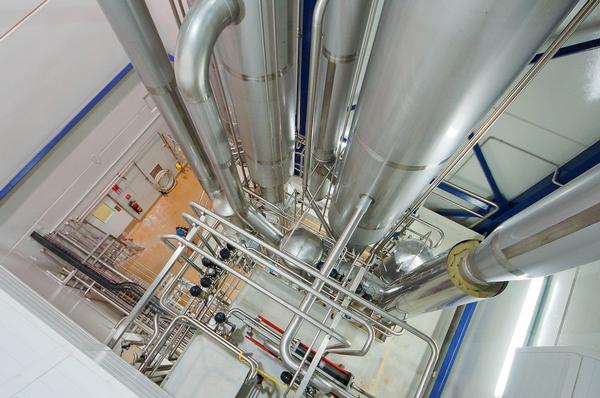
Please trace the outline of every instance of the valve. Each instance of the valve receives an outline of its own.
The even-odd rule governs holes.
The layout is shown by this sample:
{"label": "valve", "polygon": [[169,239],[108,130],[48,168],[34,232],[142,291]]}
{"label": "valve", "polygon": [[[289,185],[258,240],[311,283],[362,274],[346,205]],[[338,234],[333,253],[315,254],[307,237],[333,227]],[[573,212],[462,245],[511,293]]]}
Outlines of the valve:
{"label": "valve", "polygon": [[230,258],[231,256],[231,251],[226,248],[224,248],[219,251],[219,255],[221,259],[226,260]]}
{"label": "valve", "polygon": [[287,371],[283,371],[280,375],[280,378],[284,384],[289,385],[291,382],[293,378],[293,374]]}
{"label": "valve", "polygon": [[214,316],[215,322],[218,324],[222,324],[226,322],[227,321],[227,317],[225,313],[221,312],[217,312]]}
{"label": "valve", "polygon": [[209,277],[207,276],[203,276],[200,281],[200,285],[204,288],[209,288],[212,284],[212,279]]}
{"label": "valve", "polygon": [[213,267],[214,265],[214,264],[209,258],[205,257],[201,260],[203,266],[208,267]]}
{"label": "valve", "polygon": [[199,285],[193,285],[189,290],[190,295],[194,297],[198,297],[201,294],[202,290]]}

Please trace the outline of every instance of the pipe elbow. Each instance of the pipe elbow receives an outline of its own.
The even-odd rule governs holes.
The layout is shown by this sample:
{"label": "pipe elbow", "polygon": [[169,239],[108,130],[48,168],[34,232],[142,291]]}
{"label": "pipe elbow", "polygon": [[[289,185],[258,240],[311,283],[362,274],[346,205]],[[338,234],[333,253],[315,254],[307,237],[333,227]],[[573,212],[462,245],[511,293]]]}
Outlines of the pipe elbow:
{"label": "pipe elbow", "polygon": [[177,41],[175,64],[175,72],[177,84],[182,94],[188,101],[203,102],[212,96],[209,80],[209,67],[215,43],[221,32],[229,25],[239,21],[241,14],[241,5],[239,0],[198,0],[186,18],[180,29]]}

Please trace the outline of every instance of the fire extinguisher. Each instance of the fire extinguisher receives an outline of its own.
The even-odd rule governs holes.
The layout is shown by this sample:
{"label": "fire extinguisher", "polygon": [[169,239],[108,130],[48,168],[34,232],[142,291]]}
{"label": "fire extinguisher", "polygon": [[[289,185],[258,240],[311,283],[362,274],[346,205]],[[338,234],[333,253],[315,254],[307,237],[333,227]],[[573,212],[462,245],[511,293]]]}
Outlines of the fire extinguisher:
{"label": "fire extinguisher", "polygon": [[142,213],[143,211],[143,210],[140,205],[136,201],[132,199],[128,203],[131,208],[138,214]]}

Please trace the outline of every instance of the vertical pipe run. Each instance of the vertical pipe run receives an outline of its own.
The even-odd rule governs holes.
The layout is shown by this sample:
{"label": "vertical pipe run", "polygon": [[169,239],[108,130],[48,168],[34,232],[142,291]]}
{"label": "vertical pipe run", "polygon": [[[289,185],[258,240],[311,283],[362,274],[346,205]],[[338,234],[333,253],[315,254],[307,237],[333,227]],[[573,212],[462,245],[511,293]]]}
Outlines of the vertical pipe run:
{"label": "vertical pipe run", "polygon": [[396,225],[400,225],[410,217],[424,203],[427,198],[435,189],[476,145],[485,135],[497,120],[547,63],[550,60],[558,56],[562,46],[581,24],[590,14],[600,2],[600,0],[588,0],[554,40],[544,53],[536,55],[531,62],[534,64],[504,98],[501,102],[487,118],[485,121],[473,134],[466,145],[456,154],[443,170],[419,196],[413,203]]}
{"label": "vertical pipe run", "polygon": [[314,118],[315,100],[317,81],[318,67],[320,55],[322,38],[322,29],[323,19],[329,0],[318,0],[314,8],[313,14],[311,43],[310,50],[310,60],[309,75],[307,99],[305,137],[304,159],[303,170],[303,192],[308,191],[309,181],[309,176],[312,169],[312,142]]}
{"label": "vertical pipe run", "polygon": [[223,192],[236,215],[247,224],[271,242],[279,242],[283,236],[268,220],[246,201],[239,178],[236,165],[233,159],[225,130],[219,116],[217,106],[209,82],[209,68],[214,46],[221,32],[230,25],[238,22],[242,15],[240,8],[241,4],[238,0],[198,0],[189,12],[182,26],[178,37],[175,66],[176,78],[185,102],[203,145],[209,149],[207,153]]}
{"label": "vertical pipe run", "polygon": [[236,116],[240,138],[244,147],[244,156],[254,182],[258,185],[261,195],[271,203],[283,203],[285,192],[285,185],[292,174],[293,166],[292,161],[294,150],[297,77],[297,37],[298,9],[297,0],[286,1],[270,0],[240,0],[245,14],[239,24],[232,26],[221,34],[215,46],[219,67],[224,79],[226,89],[231,93],[230,97]]}
{"label": "vertical pipe run", "polygon": [[130,59],[143,84],[151,95],[165,121],[181,147],[187,159],[205,191],[213,203],[213,208],[221,215],[228,216],[232,214],[231,210],[216,179],[215,174],[209,165],[208,156],[195,132],[194,126],[186,109],[175,82],[175,76],[169,59],[145,2],[141,0],[98,0],[98,3]]}
{"label": "vertical pipe run", "polygon": [[[315,107],[311,122],[312,129],[307,132],[314,146],[309,164],[314,164],[309,174],[309,190],[318,202],[328,193],[329,184],[324,181],[336,159],[336,151],[344,126],[351,99],[350,97],[353,78],[357,72],[357,62],[372,2],[371,0],[330,0],[324,15],[322,34],[322,47],[318,64],[318,74],[314,103]],[[321,32],[312,32],[315,36]]]}

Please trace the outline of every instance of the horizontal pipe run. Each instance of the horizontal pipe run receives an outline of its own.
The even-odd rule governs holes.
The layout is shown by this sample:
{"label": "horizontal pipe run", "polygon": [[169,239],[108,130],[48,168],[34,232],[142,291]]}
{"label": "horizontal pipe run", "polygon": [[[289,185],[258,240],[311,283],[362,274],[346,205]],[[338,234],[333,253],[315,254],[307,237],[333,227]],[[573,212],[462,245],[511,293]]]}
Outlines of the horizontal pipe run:
{"label": "horizontal pipe run", "polygon": [[[225,270],[243,281],[265,295],[283,306],[292,312],[306,320],[314,326],[325,331],[326,332],[332,334],[338,341],[343,342],[345,346],[350,347],[351,343],[338,333],[323,325],[318,321],[312,317],[302,312],[293,305],[281,299],[249,278],[230,267],[218,258],[213,256],[177,235],[169,234],[161,236],[161,240],[174,249],[176,246],[171,244],[168,240],[174,240],[186,247],[209,259],[214,263]],[[195,268],[199,267],[194,263],[192,263]]]}
{"label": "horizontal pipe run", "polygon": [[[274,254],[310,275],[320,280],[333,289],[340,292],[346,296],[348,296],[353,300],[366,307],[378,315],[392,323],[400,326],[410,331],[412,329],[419,332],[406,322],[390,314],[353,292],[342,287],[335,281],[326,276],[323,276],[318,270],[303,263],[286,253],[281,251],[228,221],[224,218],[197,203],[191,202],[192,208],[199,213],[199,215],[205,214],[217,220],[231,228],[236,232],[253,241],[262,245]],[[391,332],[392,330],[381,324],[384,330]]]}
{"label": "horizontal pipe run", "polygon": [[206,325],[186,315],[179,315],[169,310],[172,315],[176,315],[154,347],[148,355],[149,359],[157,354],[161,347],[166,341],[170,333],[179,322],[187,322],[200,330],[204,334],[208,336],[212,340],[223,347],[236,356],[250,367],[246,380],[251,380],[255,378],[259,368],[259,365],[257,361],[249,356],[242,350],[237,347],[230,342],[226,340],[211,329]]}
{"label": "horizontal pipe run", "polygon": [[471,276],[480,281],[488,282],[509,281],[529,278],[542,277],[594,261],[600,258],[600,246],[597,241],[600,234],[600,164],[547,196],[543,199],[503,223],[465,258],[465,265]]}
{"label": "horizontal pipe run", "polygon": [[[261,322],[239,308],[233,308],[227,313],[227,317],[234,316],[243,321],[245,320],[250,322],[255,328],[259,329],[259,333],[263,333],[274,339],[264,343],[269,350],[278,355],[279,355],[279,348],[278,343],[281,337],[281,336],[276,333]],[[338,388],[332,383],[336,382],[322,370],[318,369],[319,373],[317,381],[313,384],[323,392],[323,388],[327,389]],[[305,358],[311,353],[310,346],[306,350]],[[293,384],[294,379],[293,378],[289,385]]]}
{"label": "horizontal pipe run", "polygon": [[[249,256],[255,261],[266,268],[276,270],[283,278],[307,291],[308,293],[313,294],[326,304],[363,325],[367,331],[367,337],[361,349],[349,351],[342,351],[345,355],[364,356],[368,351],[374,340],[374,331],[373,326],[368,323],[371,319],[359,313],[353,312],[340,305],[336,301],[332,300],[318,290],[315,289],[277,263],[259,255],[230,238],[206,225],[202,222],[184,213],[183,218],[191,225],[200,225],[205,229],[213,233],[223,240]],[[335,349],[329,352],[336,353]]]}
{"label": "horizontal pipe run", "polygon": [[375,291],[372,295],[376,302],[387,306],[392,305],[401,310],[409,312],[423,312],[459,305],[500,294],[510,281],[543,277],[600,259],[600,247],[597,243],[600,232],[600,164],[502,224],[480,244],[476,241],[465,241],[456,245],[449,251],[421,265],[392,284],[385,286],[374,276],[367,280]]}
{"label": "horizontal pipe run", "polygon": [[[437,345],[433,339],[407,322],[396,317],[368,301],[355,293],[340,286],[335,282],[327,277],[320,274],[317,270],[298,261],[294,258],[272,246],[233,224],[217,214],[192,201],[190,204],[193,209],[200,214],[205,214],[219,221],[228,226],[233,230],[251,240],[262,245],[272,253],[280,257],[285,261],[290,263],[323,282],[332,288],[342,293],[358,303],[372,311],[383,319],[401,327],[426,343],[429,349],[430,353],[425,371],[419,385],[417,397],[421,396],[426,384],[432,376],[432,372],[439,355],[439,350]],[[398,335],[398,332],[378,322],[381,328],[392,335]]]}

